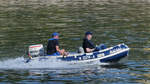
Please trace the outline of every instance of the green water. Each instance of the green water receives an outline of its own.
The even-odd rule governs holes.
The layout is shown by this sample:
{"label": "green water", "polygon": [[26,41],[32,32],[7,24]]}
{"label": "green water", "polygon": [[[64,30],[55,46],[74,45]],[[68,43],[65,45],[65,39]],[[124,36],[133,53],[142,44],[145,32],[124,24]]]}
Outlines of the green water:
{"label": "green water", "polygon": [[[150,76],[145,74],[150,74],[149,70],[150,70],[149,62],[150,58],[150,50],[149,52],[150,44],[150,1],[146,0],[113,0],[52,0],[54,1],[48,0],[27,0],[29,1],[23,0],[22,1],[17,0],[5,1],[0,1],[0,59],[6,60],[6,59],[22,57],[27,50],[29,45],[36,44],[43,44],[46,48],[47,41],[51,36],[52,32],[60,32],[60,42],[61,48],[65,48],[67,51],[71,52],[76,51],[78,47],[82,45],[82,40],[86,31],[91,31],[94,33],[93,42],[96,44],[105,43],[108,47],[116,45],[120,43],[125,43],[131,48],[129,56],[129,60],[127,62],[127,67],[123,70],[125,75],[120,75],[119,78],[124,78],[125,76],[125,81],[121,81],[124,79],[112,79],[109,83],[113,83],[115,82],[119,84],[122,83],[137,83],[141,84],[145,80],[149,83]],[[96,78],[100,83],[104,83],[112,77],[107,74],[97,73]],[[7,75],[3,75],[10,71],[5,71],[1,70],[2,75],[0,76],[4,77],[5,82],[12,82],[10,81],[16,82],[17,79],[12,77],[12,79],[5,77],[13,74],[13,72]],[[64,81],[68,81],[70,76],[66,75],[68,76],[62,75],[68,79],[61,80],[51,78],[55,81],[59,80],[55,83],[67,83]],[[18,77],[22,76],[26,78],[25,74],[29,72],[23,71],[19,72],[13,71],[15,74],[19,74]],[[86,81],[78,80],[79,77],[76,73],[77,78],[73,78],[68,83],[75,82],[72,80],[76,80],[77,82],[86,83]],[[27,83],[28,79],[20,79],[22,83]],[[96,83],[93,78],[88,78],[92,81],[89,83]],[[49,80],[44,75],[45,81],[50,82],[53,80]],[[122,69],[117,69],[114,73],[121,72]],[[112,73],[110,67],[107,73]],[[130,79],[131,71],[133,78]],[[34,75],[36,81],[38,76]],[[137,68],[138,72],[133,73]],[[38,81],[34,83],[41,83],[41,81]],[[105,80],[98,80],[102,78]],[[127,71],[125,70],[129,70],[129,74]],[[28,76],[32,76],[29,73]],[[59,76],[57,73],[55,76]],[[71,76],[75,76],[72,73]],[[92,73],[87,75],[93,75]],[[81,74],[85,72],[83,71]],[[41,78],[44,76],[40,76]],[[22,80],[26,80],[25,82]]]}

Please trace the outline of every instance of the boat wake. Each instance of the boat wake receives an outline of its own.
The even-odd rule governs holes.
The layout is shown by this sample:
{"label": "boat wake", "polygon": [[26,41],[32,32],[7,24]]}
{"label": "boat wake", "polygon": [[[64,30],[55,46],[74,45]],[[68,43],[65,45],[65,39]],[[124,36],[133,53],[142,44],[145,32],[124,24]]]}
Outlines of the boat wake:
{"label": "boat wake", "polygon": [[56,59],[49,59],[38,61],[40,60],[32,60],[31,62],[27,63],[26,64],[26,59],[23,57],[17,57],[19,58],[4,60],[5,61],[0,61],[0,69],[41,69],[45,68],[50,69],[62,69],[77,68],[82,68],[84,65],[84,69],[86,67],[92,66],[95,65],[93,66],[102,65],[108,65],[108,63],[101,63],[98,61],[91,62],[85,63],[71,62],[67,62]]}

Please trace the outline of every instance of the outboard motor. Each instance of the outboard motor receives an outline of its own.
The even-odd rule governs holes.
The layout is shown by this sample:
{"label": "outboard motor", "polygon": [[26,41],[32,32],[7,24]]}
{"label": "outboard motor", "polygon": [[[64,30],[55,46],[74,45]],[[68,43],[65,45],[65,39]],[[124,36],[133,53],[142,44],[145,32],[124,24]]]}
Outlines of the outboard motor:
{"label": "outboard motor", "polygon": [[40,56],[44,56],[44,48],[42,44],[36,44],[38,45],[33,45],[29,46],[29,50],[28,53],[29,57],[32,57],[30,58]]}

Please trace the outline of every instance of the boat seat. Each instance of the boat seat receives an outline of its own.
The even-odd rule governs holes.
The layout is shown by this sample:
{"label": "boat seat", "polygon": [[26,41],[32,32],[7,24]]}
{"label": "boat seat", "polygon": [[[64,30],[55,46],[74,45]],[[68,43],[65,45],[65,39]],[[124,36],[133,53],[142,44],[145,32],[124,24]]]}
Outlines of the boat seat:
{"label": "boat seat", "polygon": [[85,53],[83,47],[79,47],[78,49],[78,53]]}

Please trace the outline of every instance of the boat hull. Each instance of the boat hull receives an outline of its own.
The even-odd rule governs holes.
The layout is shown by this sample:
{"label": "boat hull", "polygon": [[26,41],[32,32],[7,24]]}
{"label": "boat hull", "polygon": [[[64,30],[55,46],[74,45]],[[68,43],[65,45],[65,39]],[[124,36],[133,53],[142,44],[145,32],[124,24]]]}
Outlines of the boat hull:
{"label": "boat hull", "polygon": [[101,59],[100,62],[110,62],[114,63],[115,62],[119,62],[123,59],[125,59],[128,55],[128,51],[127,51],[125,52],[124,52],[117,54],[116,55],[105,58]]}

